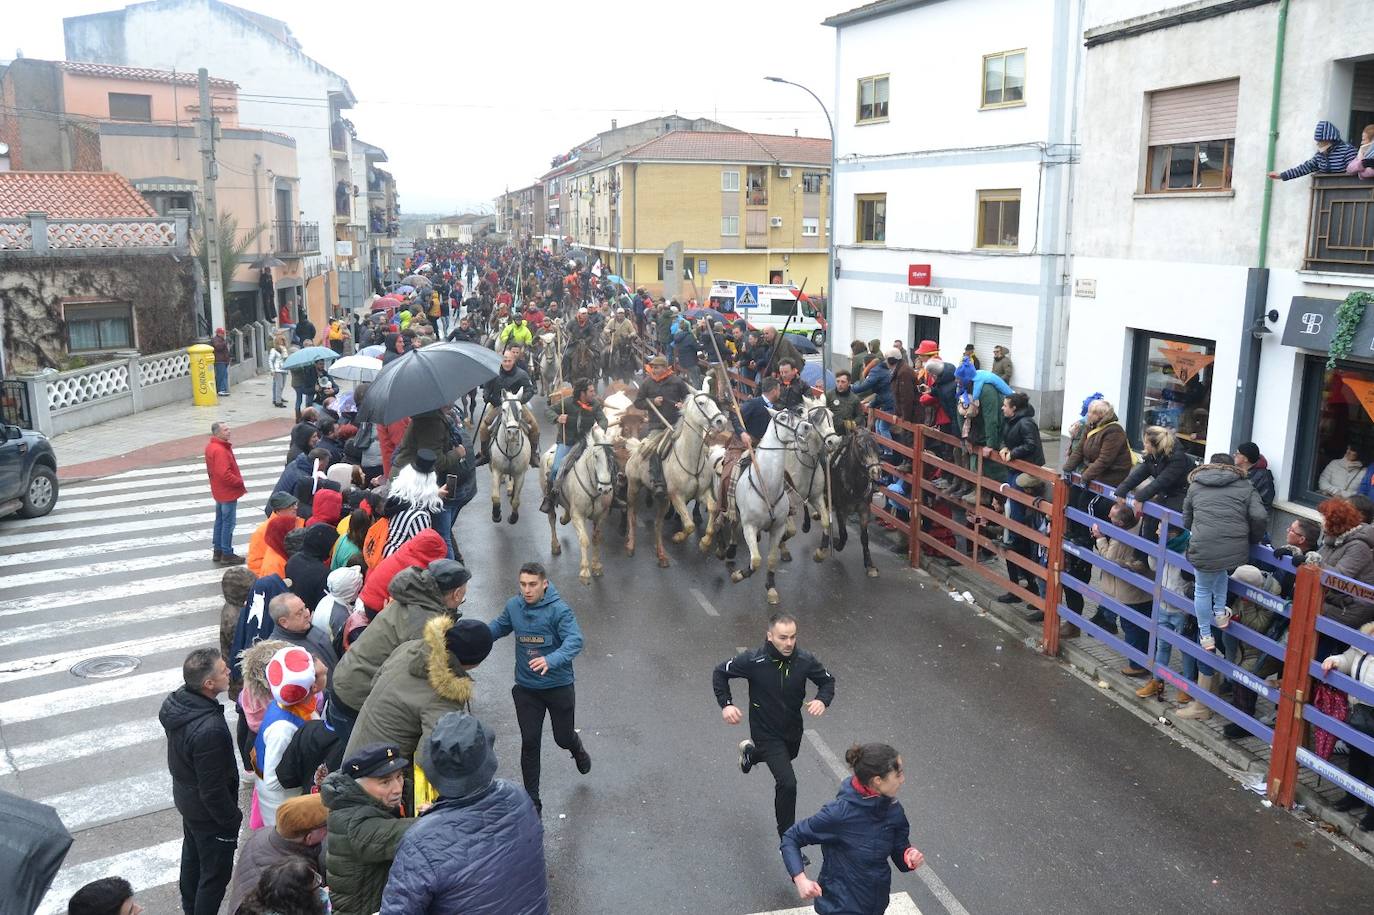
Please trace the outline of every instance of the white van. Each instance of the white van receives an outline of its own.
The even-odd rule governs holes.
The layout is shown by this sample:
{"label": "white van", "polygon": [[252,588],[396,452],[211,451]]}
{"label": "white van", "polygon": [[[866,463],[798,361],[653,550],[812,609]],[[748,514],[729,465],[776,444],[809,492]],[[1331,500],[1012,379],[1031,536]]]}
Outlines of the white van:
{"label": "white van", "polygon": [[748,285],[729,280],[715,280],[709,292],[709,306],[724,312],[736,312],[755,328],[774,326],[781,332],[786,326],[786,332],[808,337],[819,345],[824,339],[826,330],[823,316],[816,309],[809,298],[795,286],[757,284],[758,302],[755,306],[737,302],[737,286]]}

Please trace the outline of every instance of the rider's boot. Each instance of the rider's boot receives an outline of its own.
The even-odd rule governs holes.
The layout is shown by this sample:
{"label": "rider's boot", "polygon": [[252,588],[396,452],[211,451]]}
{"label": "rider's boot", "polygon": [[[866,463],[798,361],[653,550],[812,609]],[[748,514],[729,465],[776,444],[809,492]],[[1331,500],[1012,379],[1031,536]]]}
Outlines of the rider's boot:
{"label": "rider's boot", "polygon": [[[490,437],[479,434],[479,452],[474,465],[478,467],[488,464],[490,460]],[[483,426],[481,431],[486,433],[487,427]]]}
{"label": "rider's boot", "polygon": [[539,468],[542,457],[539,447],[539,427],[535,423],[530,432],[530,468]]}
{"label": "rider's boot", "polygon": [[650,457],[649,467],[650,473],[650,489],[656,499],[663,499],[667,497],[666,479],[664,474],[661,456],[655,453]]}

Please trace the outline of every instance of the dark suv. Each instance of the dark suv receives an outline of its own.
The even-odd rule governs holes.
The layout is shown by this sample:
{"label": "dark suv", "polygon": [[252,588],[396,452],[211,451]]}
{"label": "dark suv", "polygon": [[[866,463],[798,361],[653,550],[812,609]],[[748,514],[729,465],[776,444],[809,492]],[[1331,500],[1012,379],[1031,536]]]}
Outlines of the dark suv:
{"label": "dark suv", "polygon": [[4,435],[0,443],[0,518],[17,512],[24,517],[33,518],[48,514],[57,502],[58,486],[55,454],[47,438],[43,434],[9,425],[0,425]]}

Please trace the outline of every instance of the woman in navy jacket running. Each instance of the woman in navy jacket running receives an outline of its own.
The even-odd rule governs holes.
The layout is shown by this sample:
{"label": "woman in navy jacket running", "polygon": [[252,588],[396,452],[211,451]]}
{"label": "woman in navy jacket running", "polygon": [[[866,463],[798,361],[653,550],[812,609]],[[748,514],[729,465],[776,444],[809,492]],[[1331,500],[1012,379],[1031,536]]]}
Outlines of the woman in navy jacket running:
{"label": "woman in navy jacket running", "polygon": [[[920,867],[924,860],[922,853],[909,844],[909,823],[900,803],[894,799],[904,782],[903,762],[895,749],[885,744],[875,743],[852,746],[845,757],[855,776],[841,784],[837,797],[813,816],[795,823],[782,837],[781,850],[785,864],[802,899],[815,899],[815,911],[824,915],[880,915],[888,906],[891,881],[888,859],[903,873]],[[823,856],[819,882],[806,877],[801,848],[821,844]]]}

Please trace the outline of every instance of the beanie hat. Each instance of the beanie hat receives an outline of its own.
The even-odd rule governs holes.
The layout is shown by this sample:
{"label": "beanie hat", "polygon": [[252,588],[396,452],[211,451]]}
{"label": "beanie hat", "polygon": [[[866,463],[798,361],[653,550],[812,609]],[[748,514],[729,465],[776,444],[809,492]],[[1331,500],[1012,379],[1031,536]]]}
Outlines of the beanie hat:
{"label": "beanie hat", "polygon": [[1080,418],[1085,418],[1088,412],[1090,406],[1094,401],[1103,399],[1103,395],[1099,392],[1094,392],[1082,401],[1080,414]]}
{"label": "beanie hat", "polygon": [[309,652],[297,646],[291,646],[277,651],[267,665],[266,676],[274,700],[283,705],[295,705],[308,697],[315,681],[314,661]]}
{"label": "beanie hat", "polygon": [[353,604],[361,590],[363,579],[363,575],[360,569],[355,566],[344,566],[330,572],[327,578],[327,587],[328,593],[343,603]]}
{"label": "beanie hat", "polygon": [[441,558],[429,562],[427,568],[442,593],[464,586],[471,578],[471,574],[461,562],[445,558]]}
{"label": "beanie hat", "polygon": [[967,386],[971,385],[975,377],[976,371],[971,360],[965,356],[955,371],[955,376],[958,381],[962,382]]}
{"label": "beanie hat", "polygon": [[437,454],[432,450],[425,448],[420,448],[416,453],[414,463],[415,470],[421,474],[429,474],[433,472],[437,461]]}
{"label": "beanie hat", "polygon": [[1256,463],[1260,460],[1261,454],[1257,445],[1252,442],[1246,442],[1238,445],[1236,451],[1241,454],[1251,463]]}
{"label": "beanie hat", "polygon": [[276,831],[287,839],[299,840],[312,831],[326,825],[328,812],[319,794],[307,794],[289,798],[278,807],[276,817]]}
{"label": "beanie hat", "polygon": [[487,624],[479,620],[471,619],[464,619],[458,621],[449,628],[445,636],[447,650],[454,655],[461,664],[478,664],[489,655],[493,642],[491,631]]}

